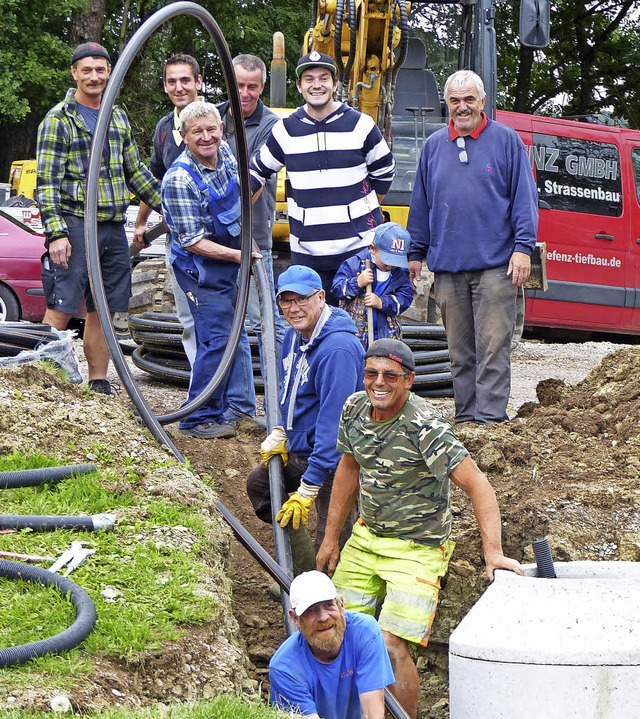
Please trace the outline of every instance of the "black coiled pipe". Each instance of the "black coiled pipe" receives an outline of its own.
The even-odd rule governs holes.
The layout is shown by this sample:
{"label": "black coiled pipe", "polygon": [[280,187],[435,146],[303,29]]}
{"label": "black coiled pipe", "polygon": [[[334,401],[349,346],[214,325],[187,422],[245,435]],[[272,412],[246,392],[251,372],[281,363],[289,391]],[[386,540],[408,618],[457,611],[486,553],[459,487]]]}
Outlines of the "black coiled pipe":
{"label": "black coiled pipe", "polygon": [[40,532],[62,529],[81,531],[98,531],[104,529],[112,529],[114,525],[113,520],[110,515],[75,516],[41,515],[0,515],[0,529],[14,529],[18,530],[29,529]]}
{"label": "black coiled pipe", "polygon": [[49,482],[58,481],[71,477],[83,474],[88,474],[97,471],[95,465],[87,463],[57,467],[47,467],[22,470],[9,471],[0,473],[0,489],[36,486]]}
{"label": "black coiled pipe", "polygon": [[85,591],[69,579],[40,568],[12,561],[0,560],[0,576],[10,579],[27,581],[36,584],[54,587],[64,595],[68,596],[76,610],[76,619],[69,628],[52,637],[15,647],[0,649],[0,668],[24,663],[33,658],[53,654],[58,654],[73,648],[79,644],[89,635],[97,620],[97,613],[94,603]]}

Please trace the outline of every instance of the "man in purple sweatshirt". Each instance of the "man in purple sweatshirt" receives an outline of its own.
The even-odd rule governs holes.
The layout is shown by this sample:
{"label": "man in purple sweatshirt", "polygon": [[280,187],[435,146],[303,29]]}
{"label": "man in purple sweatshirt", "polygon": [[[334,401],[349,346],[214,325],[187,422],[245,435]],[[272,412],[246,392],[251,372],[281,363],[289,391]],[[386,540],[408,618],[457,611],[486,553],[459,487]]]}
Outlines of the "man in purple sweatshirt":
{"label": "man in purple sweatshirt", "polygon": [[494,423],[506,420],[511,378],[510,351],[515,320],[517,287],[525,283],[530,273],[530,257],[536,242],[538,214],[537,191],[526,149],[514,130],[489,119],[483,111],[486,95],[481,78],[471,71],[462,70],[451,75],[445,84],[444,93],[451,119],[448,126],[432,134],[424,144],[411,201],[407,228],[412,238],[408,259],[412,280],[419,279],[423,259],[434,274],[435,298],[441,310],[448,340],[454,389],[456,422]]}

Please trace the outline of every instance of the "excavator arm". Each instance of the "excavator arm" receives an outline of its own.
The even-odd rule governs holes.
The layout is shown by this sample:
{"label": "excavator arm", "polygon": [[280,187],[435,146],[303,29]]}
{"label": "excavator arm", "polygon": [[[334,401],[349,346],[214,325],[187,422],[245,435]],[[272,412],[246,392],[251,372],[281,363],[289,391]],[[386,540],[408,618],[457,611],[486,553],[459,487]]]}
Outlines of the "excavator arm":
{"label": "excavator arm", "polygon": [[338,71],[338,83],[337,99],[373,118],[385,136],[389,137],[396,76],[406,57],[408,45],[408,20],[411,4],[406,0],[313,0],[311,23],[303,42],[303,54],[316,50],[334,58]]}

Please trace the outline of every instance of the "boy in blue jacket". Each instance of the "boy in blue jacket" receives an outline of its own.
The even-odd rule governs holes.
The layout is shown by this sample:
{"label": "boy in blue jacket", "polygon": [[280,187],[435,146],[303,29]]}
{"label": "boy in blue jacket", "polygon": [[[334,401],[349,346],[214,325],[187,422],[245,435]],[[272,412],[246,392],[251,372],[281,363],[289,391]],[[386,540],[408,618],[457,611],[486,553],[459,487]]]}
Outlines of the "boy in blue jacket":
{"label": "boy in blue jacket", "polygon": [[[340,306],[349,314],[356,326],[358,337],[366,350],[368,343],[367,309],[372,308],[374,340],[385,338],[402,339],[399,317],[411,304],[413,299],[413,290],[408,270],[407,254],[410,242],[410,235],[400,224],[389,222],[378,226],[374,231],[371,245],[342,263],[333,279],[332,292],[340,301]],[[371,284],[371,292],[367,289]]]}

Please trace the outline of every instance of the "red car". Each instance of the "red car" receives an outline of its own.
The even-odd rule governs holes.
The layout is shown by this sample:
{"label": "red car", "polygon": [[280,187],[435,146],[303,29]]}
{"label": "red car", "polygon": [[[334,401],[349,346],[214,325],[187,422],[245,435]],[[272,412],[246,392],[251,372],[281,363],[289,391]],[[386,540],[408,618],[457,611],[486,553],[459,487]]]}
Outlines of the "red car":
{"label": "red car", "polygon": [[41,278],[41,259],[45,251],[43,235],[33,231],[0,208],[0,321],[12,321],[24,320],[40,322],[45,314],[46,306]]}

